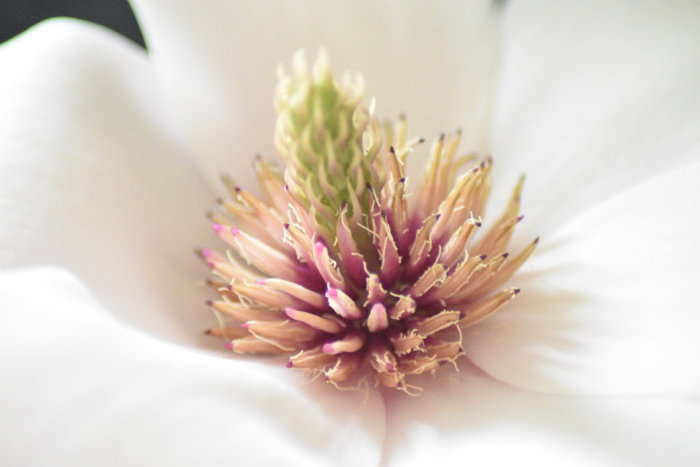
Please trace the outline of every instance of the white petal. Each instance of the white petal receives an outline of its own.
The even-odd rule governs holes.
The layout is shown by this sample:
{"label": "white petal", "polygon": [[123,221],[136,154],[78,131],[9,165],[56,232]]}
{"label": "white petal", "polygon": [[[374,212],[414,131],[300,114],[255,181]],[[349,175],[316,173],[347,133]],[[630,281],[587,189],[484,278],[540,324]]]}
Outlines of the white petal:
{"label": "white petal", "polygon": [[456,2],[321,0],[301,2],[205,0],[135,0],[133,3],[172,106],[192,145],[211,174],[230,169],[241,181],[250,173],[249,164],[255,152],[271,156],[274,119],[272,103],[276,68],[279,63],[288,64],[295,50],[305,48],[312,59],[318,46],[327,48],[336,72],[363,72],[370,95],[378,98],[377,114],[392,118],[402,111],[407,113],[412,131],[431,139],[441,132],[464,126],[467,149],[484,149],[496,56],[495,15],[487,1],[475,0]]}
{"label": "white petal", "polygon": [[196,246],[216,241],[203,214],[209,198],[196,171],[172,142],[149,64],[142,52],[114,34],[86,23],[62,20],[45,23],[0,48],[0,170],[0,264],[4,267],[50,263],[60,265],[76,273],[111,311],[127,321],[166,338],[193,341],[204,338],[199,331],[211,317],[202,304],[206,294],[199,283],[206,272],[191,250]]}
{"label": "white petal", "polygon": [[700,3],[692,0],[671,2],[661,0],[585,1],[513,1],[506,10],[504,49],[493,139],[493,149],[499,174],[498,187],[504,187],[525,171],[528,177],[524,198],[527,221],[523,227],[530,233],[547,233],[569,219],[579,211],[658,173],[659,167],[672,168],[697,159],[700,142]]}
{"label": "white petal", "polygon": [[0,433],[4,441],[0,456],[1,465],[43,465],[86,466],[99,465],[210,466],[219,465],[370,466],[377,465],[383,441],[384,411],[378,395],[363,403],[363,394],[334,392],[321,383],[300,386],[296,373],[282,367],[274,370],[247,360],[220,357],[167,344],[130,329],[115,321],[71,275],[59,270],[43,268],[0,274],[0,365],[3,369],[3,383],[0,389],[0,411],[3,416]]}
{"label": "white petal", "polygon": [[616,467],[623,466],[696,465],[700,462],[700,448],[696,441],[700,433],[700,405],[697,401],[656,398],[610,398],[539,395],[516,389],[495,381],[468,364],[463,364],[460,373],[450,378],[451,368],[440,369],[437,377],[420,397],[396,397],[388,401],[388,437],[385,457],[387,465],[401,467],[433,465],[438,458],[441,465],[511,466],[515,465]]}
{"label": "white petal", "polygon": [[698,369],[700,354],[700,310],[695,293],[700,272],[700,247],[698,243],[700,194],[700,161],[685,167],[671,171],[626,191],[583,213],[545,240],[541,250],[514,280],[524,291],[507,309],[465,332],[466,352],[479,367],[496,378],[519,387],[544,392],[700,396],[700,373]]}

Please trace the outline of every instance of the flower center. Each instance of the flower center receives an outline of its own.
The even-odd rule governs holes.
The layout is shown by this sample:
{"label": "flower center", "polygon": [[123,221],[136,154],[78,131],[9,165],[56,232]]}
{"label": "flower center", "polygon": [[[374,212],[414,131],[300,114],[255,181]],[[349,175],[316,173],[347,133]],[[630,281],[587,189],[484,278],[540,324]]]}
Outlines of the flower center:
{"label": "flower center", "polygon": [[[516,225],[523,219],[519,212],[523,179],[519,181],[502,216],[485,233],[477,235],[490,189],[491,160],[457,154],[461,132],[438,137],[432,145],[427,169],[409,203],[405,160],[424,140],[407,138],[406,118],[382,127],[369,109],[362,107],[362,79],[334,81],[325,55],[321,53],[310,74],[301,54],[294,57],[295,80],[281,71],[276,100],[278,115],[275,143],[286,165],[283,171],[258,158],[255,165],[263,197],[259,197],[224,178],[231,198],[220,201],[220,212],[211,214],[214,230],[230,249],[224,254],[206,249],[200,252],[212,271],[211,285],[220,297],[207,303],[221,316],[221,325],[207,332],[222,338],[235,353],[289,354],[288,367],[319,374],[337,387],[357,387],[370,381],[408,392],[417,387],[407,383],[407,378],[435,371],[442,363],[454,362],[463,355],[461,330],[486,318],[514,298],[519,288],[500,289],[535,250],[537,239],[513,258],[506,252]],[[469,163],[473,167],[456,176]]]}

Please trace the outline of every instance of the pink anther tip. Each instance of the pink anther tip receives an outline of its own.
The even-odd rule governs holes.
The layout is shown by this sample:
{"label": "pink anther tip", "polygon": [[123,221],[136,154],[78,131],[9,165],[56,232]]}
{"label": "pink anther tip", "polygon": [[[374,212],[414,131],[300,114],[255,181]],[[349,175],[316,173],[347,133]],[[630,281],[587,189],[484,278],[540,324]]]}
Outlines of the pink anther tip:
{"label": "pink anther tip", "polygon": [[338,291],[336,288],[330,287],[327,290],[326,295],[328,298],[333,299],[337,299],[338,297]]}

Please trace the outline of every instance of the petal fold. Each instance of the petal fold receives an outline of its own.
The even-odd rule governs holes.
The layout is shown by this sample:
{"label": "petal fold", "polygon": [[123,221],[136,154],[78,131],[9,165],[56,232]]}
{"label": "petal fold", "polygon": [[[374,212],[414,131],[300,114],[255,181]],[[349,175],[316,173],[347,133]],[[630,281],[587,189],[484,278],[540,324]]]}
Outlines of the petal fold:
{"label": "petal fold", "polygon": [[586,1],[564,0],[526,1],[509,2],[505,14],[503,52],[492,141],[498,198],[507,199],[506,186],[527,172],[522,211],[528,217],[519,230],[528,238],[547,234],[572,218],[579,212],[657,174],[696,160],[700,145],[700,45],[698,33],[700,21],[700,3],[692,0],[667,1],[661,0]]}
{"label": "petal fold", "polygon": [[272,367],[256,361],[232,359],[159,341],[117,322],[84,287],[76,277],[56,268],[36,268],[0,273],[0,364],[3,370],[0,404],[3,420],[0,435],[7,440],[0,454],[1,465],[133,465],[135,458],[150,465],[188,466],[195,465],[276,465],[282,460],[286,466],[374,466],[378,463],[383,441],[384,411],[381,399],[376,394],[363,402],[364,394],[331,391],[320,382],[301,385],[296,374],[280,365]]}
{"label": "petal fold", "polygon": [[542,248],[513,280],[523,291],[510,307],[488,319],[465,330],[465,351],[477,365],[493,377],[521,388],[550,393],[579,394],[616,394],[700,397],[700,373],[697,369],[700,352],[700,310],[695,292],[700,271],[700,247],[697,240],[700,224],[697,210],[700,205],[700,161],[683,168],[664,173],[582,213],[544,240]]}
{"label": "petal fold", "polygon": [[34,28],[0,47],[0,103],[0,268],[55,264],[76,273],[114,314],[134,325],[170,340],[203,344],[204,336],[196,330],[205,328],[212,318],[203,308],[204,288],[197,285],[205,272],[191,250],[211,240],[203,214],[209,198],[204,183],[183,152],[163,110],[153,72],[143,52],[115,34],[96,26],[73,20],[51,20]]}
{"label": "petal fold", "polygon": [[459,374],[451,378],[440,369],[436,378],[426,378],[425,392],[418,398],[394,393],[388,401],[388,433],[384,462],[387,467],[407,467],[433,465],[438,458],[442,465],[473,465],[496,467],[515,465],[562,466],[584,467],[593,465],[603,467],[633,466],[652,467],[659,465],[696,465],[700,460],[700,449],[695,441],[700,432],[700,405],[697,400],[666,398],[591,397],[542,395],[516,389],[492,379],[468,363],[462,362]]}

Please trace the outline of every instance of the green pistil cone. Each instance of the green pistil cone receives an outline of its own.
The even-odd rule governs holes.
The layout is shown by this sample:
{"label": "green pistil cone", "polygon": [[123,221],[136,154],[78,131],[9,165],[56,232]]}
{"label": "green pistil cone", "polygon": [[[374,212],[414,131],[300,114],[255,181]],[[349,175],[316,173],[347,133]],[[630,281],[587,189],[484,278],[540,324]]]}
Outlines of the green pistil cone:
{"label": "green pistil cone", "polygon": [[313,212],[319,232],[333,236],[343,203],[347,204],[349,218],[358,223],[368,213],[370,204],[366,187],[377,182],[377,176],[373,165],[382,143],[382,137],[378,123],[369,110],[362,106],[363,84],[361,77],[345,78],[341,84],[334,80],[325,53],[320,52],[310,74],[302,54],[296,54],[294,61],[294,80],[281,69],[276,101],[278,116],[275,143],[286,164],[285,180],[292,195],[307,209]]}

